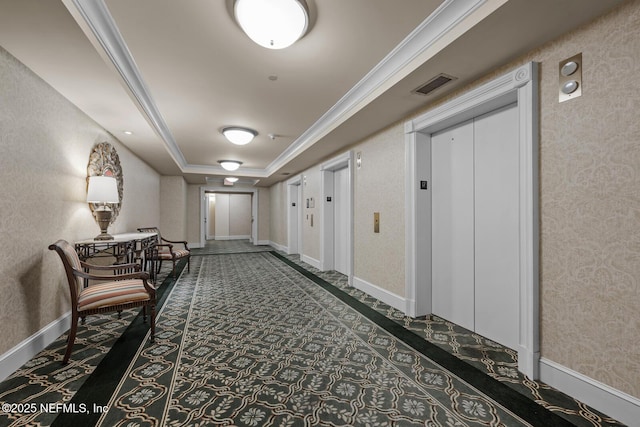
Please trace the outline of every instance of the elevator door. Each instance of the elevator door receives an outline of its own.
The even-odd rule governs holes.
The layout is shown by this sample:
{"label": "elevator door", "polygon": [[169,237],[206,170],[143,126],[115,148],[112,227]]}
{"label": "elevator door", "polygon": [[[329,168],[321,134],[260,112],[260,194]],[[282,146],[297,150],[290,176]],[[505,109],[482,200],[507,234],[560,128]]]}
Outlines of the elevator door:
{"label": "elevator door", "polygon": [[334,171],[333,175],[334,189],[334,205],[334,269],[339,272],[348,275],[348,242],[347,238],[348,234],[349,219],[348,214],[349,193],[348,189],[349,181],[348,176],[349,168],[345,168]]}
{"label": "elevator door", "polygon": [[519,173],[518,124],[516,104],[500,109],[432,135],[432,217],[433,313],[514,349],[518,346],[519,278]]}

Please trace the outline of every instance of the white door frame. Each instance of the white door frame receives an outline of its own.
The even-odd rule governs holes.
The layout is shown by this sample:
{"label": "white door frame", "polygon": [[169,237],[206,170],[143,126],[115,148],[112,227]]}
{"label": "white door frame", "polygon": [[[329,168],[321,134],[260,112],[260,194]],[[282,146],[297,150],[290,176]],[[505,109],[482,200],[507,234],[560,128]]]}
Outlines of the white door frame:
{"label": "white door frame", "polygon": [[251,239],[254,245],[258,245],[258,189],[234,188],[233,190],[227,187],[202,186],[200,189],[200,241],[201,247],[204,247],[206,243],[206,232],[204,219],[206,214],[207,204],[206,192],[223,193],[239,193],[252,194],[252,216]]}
{"label": "white door frame", "polygon": [[[430,314],[432,309],[431,284],[431,134],[517,101],[519,128],[519,158],[520,228],[519,259],[520,264],[519,293],[519,330],[518,369],[533,379],[539,379],[539,228],[538,183],[538,64],[531,62],[489,82],[422,115],[405,123],[405,150],[406,172],[405,186],[406,216],[406,281],[405,292],[407,305],[405,311],[408,316],[415,317]],[[427,181],[427,190],[421,189],[421,181]]]}
{"label": "white door frame", "polygon": [[353,188],[354,183],[353,174],[353,152],[349,151],[337,156],[321,165],[321,198],[319,201],[321,204],[321,221],[320,262],[321,270],[325,271],[334,269],[334,226],[333,228],[334,217],[333,202],[326,201],[328,197],[333,198],[333,172],[344,168],[348,168],[348,178],[347,191],[348,195],[347,212],[348,221],[347,234],[347,257],[348,283],[352,285],[353,273]]}
{"label": "white door frame", "polygon": [[210,240],[215,238],[215,235],[210,235],[209,232],[211,219],[210,210],[211,206],[211,201],[212,197],[215,201],[215,194],[205,194],[206,201],[205,199],[206,207],[204,212],[205,214],[205,220],[204,218],[205,224],[205,240]]}
{"label": "white door frame", "polygon": [[[297,175],[286,182],[287,186],[286,201],[287,205],[287,246],[286,250],[287,254],[303,254],[302,227],[302,216],[303,212],[301,204],[302,180],[301,175]],[[296,210],[292,209],[292,203],[296,203]],[[297,188],[294,195],[293,187]]]}

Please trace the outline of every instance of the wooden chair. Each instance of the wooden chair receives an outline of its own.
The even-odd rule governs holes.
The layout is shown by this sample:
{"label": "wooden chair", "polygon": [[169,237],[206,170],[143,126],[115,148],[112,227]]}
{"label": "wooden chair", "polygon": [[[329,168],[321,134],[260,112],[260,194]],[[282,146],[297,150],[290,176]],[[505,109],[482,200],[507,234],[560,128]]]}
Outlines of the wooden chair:
{"label": "wooden chair", "polygon": [[[65,240],[59,240],[47,248],[57,252],[61,259],[65,269],[71,297],[72,316],[66,351],[63,360],[63,364],[68,363],[76,336],[79,317],[83,320],[88,315],[111,312],[120,312],[125,309],[143,307],[143,316],[146,323],[147,308],[149,309],[151,340],[154,340],[155,332],[155,321],[156,289],[147,282],[149,275],[145,272],[141,272],[139,264],[124,264],[108,266],[97,266],[80,261],[74,247]],[[110,276],[95,275],[87,273],[84,269],[97,270],[111,270],[114,274]],[[85,279],[108,281],[84,287]],[[133,273],[121,274],[115,274],[117,270],[124,271],[133,271]]]}
{"label": "wooden chair", "polygon": [[[157,251],[153,254],[154,259],[151,260],[157,264],[157,270],[156,274],[160,272],[163,260],[171,260],[173,265],[172,274],[176,278],[176,262],[185,257],[187,260],[188,271],[190,271],[190,250],[186,241],[173,241],[163,238],[158,227],[143,227],[136,229],[140,232],[152,232],[157,234],[158,241],[157,242]],[[174,245],[181,245],[184,247],[178,248],[174,248]]]}

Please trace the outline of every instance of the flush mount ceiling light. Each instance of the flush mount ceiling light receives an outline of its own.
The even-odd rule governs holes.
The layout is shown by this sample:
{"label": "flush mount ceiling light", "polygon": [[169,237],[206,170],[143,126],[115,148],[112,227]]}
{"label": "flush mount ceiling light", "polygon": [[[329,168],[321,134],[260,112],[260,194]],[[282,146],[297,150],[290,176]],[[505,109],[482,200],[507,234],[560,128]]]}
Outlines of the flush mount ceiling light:
{"label": "flush mount ceiling light", "polygon": [[282,49],[291,45],[303,36],[309,26],[309,18],[307,6],[304,0],[236,0],[234,8],[235,17],[240,26],[250,39],[261,46],[271,49]]}
{"label": "flush mount ceiling light", "polygon": [[257,134],[257,132],[251,129],[240,127],[224,127],[221,132],[231,143],[238,145],[243,145],[247,144],[252,141]]}
{"label": "flush mount ceiling light", "polygon": [[234,171],[238,169],[242,163],[243,162],[232,160],[221,160],[217,162],[226,170],[229,171]]}

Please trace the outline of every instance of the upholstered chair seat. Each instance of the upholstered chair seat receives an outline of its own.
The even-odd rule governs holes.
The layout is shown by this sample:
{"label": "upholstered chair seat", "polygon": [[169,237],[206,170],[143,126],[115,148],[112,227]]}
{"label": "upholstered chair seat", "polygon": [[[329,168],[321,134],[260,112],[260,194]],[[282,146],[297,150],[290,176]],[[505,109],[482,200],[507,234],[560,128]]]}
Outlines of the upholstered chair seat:
{"label": "upholstered chair seat", "polygon": [[[149,313],[150,320],[151,340],[155,335],[155,321],[156,291],[154,286],[147,282],[148,273],[140,271],[140,265],[135,263],[106,266],[93,265],[80,261],[74,247],[65,240],[59,240],[48,247],[57,252],[63,262],[70,293],[72,319],[67,341],[67,346],[63,361],[64,365],[68,362],[73,348],[78,326],[78,320],[93,314],[112,312],[120,312],[126,309],[142,307],[144,320]],[[101,274],[97,275],[88,273],[95,270],[108,271],[110,275]],[[98,281],[101,283],[91,284],[90,281]],[[117,272],[129,272],[123,274]]]}

